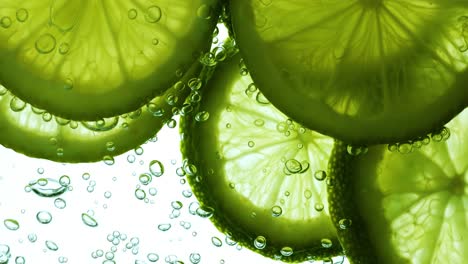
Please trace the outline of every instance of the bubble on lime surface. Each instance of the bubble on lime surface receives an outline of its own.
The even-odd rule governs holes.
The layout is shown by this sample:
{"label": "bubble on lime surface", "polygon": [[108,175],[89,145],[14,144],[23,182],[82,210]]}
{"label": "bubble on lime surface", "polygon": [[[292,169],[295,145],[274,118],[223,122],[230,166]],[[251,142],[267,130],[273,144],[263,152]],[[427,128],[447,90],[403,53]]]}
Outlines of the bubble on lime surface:
{"label": "bubble on lime surface", "polygon": [[50,53],[55,49],[56,45],[56,39],[53,35],[49,33],[46,33],[42,35],[36,40],[35,45],[36,51],[41,54],[46,54]]}

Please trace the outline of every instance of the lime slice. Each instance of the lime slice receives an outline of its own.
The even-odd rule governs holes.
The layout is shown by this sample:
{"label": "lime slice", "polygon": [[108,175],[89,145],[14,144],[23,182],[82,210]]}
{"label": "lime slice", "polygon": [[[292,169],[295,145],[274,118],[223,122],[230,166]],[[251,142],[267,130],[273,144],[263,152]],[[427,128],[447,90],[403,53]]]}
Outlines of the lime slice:
{"label": "lime slice", "polygon": [[63,0],[2,0],[0,13],[0,82],[14,94],[28,103],[62,117],[77,120],[94,120],[104,117],[110,117],[136,110],[157,95],[161,94],[178,80],[203,51],[207,50],[211,43],[211,36],[216,24],[218,8],[218,0],[183,0],[175,2],[171,0],[101,1]]}
{"label": "lime slice", "polygon": [[330,171],[334,184],[330,189],[329,200],[334,206],[329,210],[336,226],[340,227],[343,222],[349,225],[340,229],[339,233],[349,258],[355,263],[373,263],[392,264],[396,263],[421,264],[451,263],[456,264],[466,263],[468,256],[468,243],[466,239],[468,232],[468,213],[467,209],[468,199],[468,113],[468,108],[447,124],[448,129],[443,129],[440,134],[432,134],[432,143],[427,137],[423,144],[417,143],[388,147],[381,145],[369,148],[368,153],[360,156],[352,156],[346,153],[346,146],[340,144],[334,149],[335,154]]}
{"label": "lime slice", "polygon": [[172,116],[174,109],[180,109],[189,93],[188,83],[201,82],[199,76],[201,64],[197,62],[187,71],[184,77],[162,95],[155,98],[139,109],[124,115],[92,121],[84,121],[80,122],[56,117],[45,111],[33,107],[11,94],[4,86],[0,85],[0,131],[0,144],[26,155],[33,157],[63,162],[90,162],[102,160],[112,163],[112,157],[137,147],[155,135]]}
{"label": "lime slice", "polygon": [[333,144],[333,139],[311,131],[292,121],[270,104],[256,88],[242,63],[240,56],[237,55],[217,68],[211,80],[203,91],[201,103],[192,116],[182,119],[181,128],[183,134],[182,151],[186,159],[184,167],[195,194],[202,204],[201,211],[203,217],[207,211],[212,213],[211,219],[219,230],[228,234],[235,241],[266,256],[285,261],[300,261],[308,259],[325,258],[341,253],[341,247],[337,240],[335,231],[329,216],[326,195],[326,168]]}
{"label": "lime slice", "polygon": [[426,0],[403,0],[399,1],[381,0],[274,0],[240,0],[231,2],[231,12],[237,43],[254,80],[259,88],[274,105],[293,119],[309,128],[354,144],[387,143],[411,139],[430,132],[446,123],[468,105],[468,93],[466,87],[468,80],[468,1]]}

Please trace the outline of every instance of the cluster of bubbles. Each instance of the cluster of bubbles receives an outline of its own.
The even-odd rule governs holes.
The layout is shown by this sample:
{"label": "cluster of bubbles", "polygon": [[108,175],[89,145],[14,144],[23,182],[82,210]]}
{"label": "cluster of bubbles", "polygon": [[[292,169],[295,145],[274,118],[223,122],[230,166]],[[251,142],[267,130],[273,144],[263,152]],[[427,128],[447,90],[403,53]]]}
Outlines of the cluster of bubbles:
{"label": "cluster of bubbles", "polygon": [[442,128],[427,135],[422,137],[420,137],[414,140],[408,140],[408,141],[391,144],[388,145],[388,150],[392,152],[398,152],[402,154],[406,154],[411,153],[416,150],[424,146],[429,144],[431,141],[436,142],[442,142],[448,140],[450,136],[450,130],[446,127],[442,127]]}

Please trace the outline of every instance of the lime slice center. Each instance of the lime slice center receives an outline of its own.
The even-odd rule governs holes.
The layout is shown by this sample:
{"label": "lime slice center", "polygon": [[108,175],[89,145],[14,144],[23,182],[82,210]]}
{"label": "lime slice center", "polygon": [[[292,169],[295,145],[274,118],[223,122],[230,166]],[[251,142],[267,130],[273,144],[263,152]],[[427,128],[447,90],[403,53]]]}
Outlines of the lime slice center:
{"label": "lime slice center", "polygon": [[360,2],[364,7],[369,8],[375,8],[379,7],[382,3],[382,0],[360,0]]}
{"label": "lime slice center", "polygon": [[[465,190],[467,185],[463,175],[458,175],[452,179],[449,186],[450,186],[449,189],[452,194],[456,196],[462,196],[466,194],[468,194]],[[468,170],[465,174],[465,179],[467,174],[468,176]]]}

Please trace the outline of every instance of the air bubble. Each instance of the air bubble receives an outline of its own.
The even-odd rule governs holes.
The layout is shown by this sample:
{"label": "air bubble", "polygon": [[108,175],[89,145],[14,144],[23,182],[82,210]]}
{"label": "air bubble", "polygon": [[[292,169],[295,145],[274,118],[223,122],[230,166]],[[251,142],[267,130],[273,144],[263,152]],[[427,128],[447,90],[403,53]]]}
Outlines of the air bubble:
{"label": "air bubble", "polygon": [[321,203],[317,203],[314,205],[314,209],[319,212],[323,211],[324,207],[325,206]]}
{"label": "air bubble", "polygon": [[140,174],[139,178],[139,182],[144,185],[148,185],[152,180],[152,176],[151,175],[147,173],[142,173],[144,174]]}
{"label": "air bubble", "polygon": [[11,256],[10,249],[10,247],[9,246],[4,244],[0,244],[0,263],[3,264],[7,264]]}
{"label": "air bubble", "polygon": [[333,244],[331,240],[327,238],[323,238],[322,240],[321,238],[321,243],[322,247],[327,248],[333,247],[332,246]]}
{"label": "air bubble", "polygon": [[82,213],[82,215],[81,217],[84,224],[90,227],[97,227],[98,225],[97,221],[91,216],[90,215],[86,213]]}
{"label": "air bubble", "polygon": [[169,230],[171,228],[171,224],[167,223],[168,224],[159,224],[158,227],[159,230],[164,232]]}
{"label": "air bubble", "polygon": [[19,222],[17,220],[13,219],[5,219],[4,221],[4,225],[8,230],[15,231],[19,229],[20,227]]}
{"label": "air bubble", "polygon": [[266,105],[270,104],[269,100],[259,91],[258,91],[256,96],[256,100],[259,104]]}
{"label": "air bubble", "polygon": [[35,43],[35,47],[38,52],[42,54],[47,54],[51,52],[55,49],[56,45],[56,40],[54,36],[49,33],[45,33],[38,38]]}
{"label": "air bubble", "polygon": [[148,261],[153,262],[157,262],[159,259],[159,255],[155,253],[149,253],[147,256]]}
{"label": "air bubble", "polygon": [[154,23],[159,22],[162,16],[162,12],[159,6],[154,5],[147,8],[145,15],[145,20],[150,23]]}
{"label": "air bubble", "polygon": [[272,207],[271,212],[272,210],[272,215],[273,217],[277,217],[281,216],[283,212],[281,207],[277,205],[276,205]]}
{"label": "air bubble", "polygon": [[39,223],[44,224],[49,224],[52,220],[52,216],[50,212],[46,211],[39,211],[36,215],[36,219],[37,219]]}
{"label": "air bubble", "polygon": [[56,208],[60,209],[64,209],[66,206],[66,201],[64,199],[60,198],[56,198],[54,201],[54,204]]}
{"label": "air bubble", "polygon": [[[204,207],[199,207],[195,209],[195,213],[199,216],[203,218],[208,218],[212,217],[214,213],[214,209],[210,207],[206,206],[202,206]],[[192,206],[193,202],[192,204],[189,204]],[[193,210],[192,208],[191,212]],[[189,209],[190,211],[190,208]]]}
{"label": "air bubble", "polygon": [[258,249],[264,249],[266,246],[266,238],[262,236],[257,236],[254,241],[254,247]]}
{"label": "air bubble", "polygon": [[366,146],[359,146],[347,145],[347,151],[349,155],[355,156],[362,155],[367,153],[368,149]]}
{"label": "air bubble", "polygon": [[407,142],[399,144],[398,145],[398,152],[402,154],[407,154],[412,152],[413,151],[413,147],[411,143]]}
{"label": "air bubble", "polygon": [[188,81],[188,85],[190,89],[195,91],[200,89],[202,85],[202,82],[200,78],[192,78]]}
{"label": "air bubble", "polygon": [[293,255],[293,249],[290,247],[286,247],[288,246],[284,247],[280,250],[281,255],[288,257],[292,255]]}
{"label": "air bubble", "polygon": [[339,221],[339,225],[340,229],[344,230],[349,228],[352,224],[352,220],[348,219],[342,219],[340,220]]}
{"label": "air bubble", "polygon": [[[21,256],[17,256],[15,259],[15,264],[25,264],[26,262],[25,258]],[[1,260],[0,258],[0,263],[2,263]]]}
{"label": "air bubble", "polygon": [[303,168],[301,163],[295,159],[290,159],[285,162],[285,167],[288,173],[292,174],[296,174],[301,172]]}
{"label": "air bubble", "polygon": [[210,115],[209,116],[209,112],[205,111],[200,111],[202,112],[198,112],[195,116],[195,120],[199,122],[203,122],[208,120]]}
{"label": "air bubble", "polygon": [[104,156],[103,160],[106,165],[110,165],[109,166],[114,164],[115,162],[114,158],[111,156],[108,155]]}
{"label": "air bubble", "polygon": [[322,170],[319,170],[315,172],[314,175],[315,179],[319,181],[321,181],[325,180],[326,176],[327,176],[326,172]]}
{"label": "air bubble", "polygon": [[201,258],[200,254],[196,253],[191,253],[189,257],[190,260],[192,264],[196,264],[200,263],[201,259]]}
{"label": "air bubble", "polygon": [[41,178],[36,181],[31,182],[29,185],[34,193],[42,197],[52,197],[59,196],[66,192],[67,188],[61,185],[60,183],[61,182],[54,179],[48,178]]}
{"label": "air bubble", "polygon": [[263,119],[256,119],[254,122],[255,126],[262,127],[265,123]]}
{"label": "air bubble", "polygon": [[19,112],[23,110],[26,106],[27,104],[23,101],[17,97],[13,97],[10,102],[10,109],[15,112]]}
{"label": "air bubble", "polygon": [[68,43],[64,42],[65,43],[61,43],[61,45],[59,47],[59,53],[63,55],[67,54],[69,50],[70,47]]}
{"label": "air bubble", "polygon": [[12,25],[12,21],[10,17],[6,16],[5,16],[0,19],[0,26],[1,26],[6,29],[8,28]]}
{"label": "air bubble", "polygon": [[136,198],[140,200],[142,200],[146,198],[146,193],[143,189],[137,188],[134,193]]}
{"label": "air bubble", "polygon": [[128,14],[127,14],[129,19],[133,20],[137,18],[138,13],[136,9],[133,8],[128,10]]}
{"label": "air bubble", "polygon": [[199,18],[206,19],[210,19],[212,15],[212,8],[210,6],[206,4],[202,4],[197,10],[197,14]]}
{"label": "air bubble", "polygon": [[16,19],[20,22],[24,22],[28,19],[29,15],[28,11],[26,9],[22,8],[21,8],[16,11]]}
{"label": "air bubble", "polygon": [[222,245],[222,241],[217,237],[212,237],[211,240],[213,245],[217,247],[221,247]]}
{"label": "air bubble", "polygon": [[48,240],[46,240],[45,243],[46,247],[50,250],[52,251],[56,251],[60,248],[58,246],[55,242]]}

